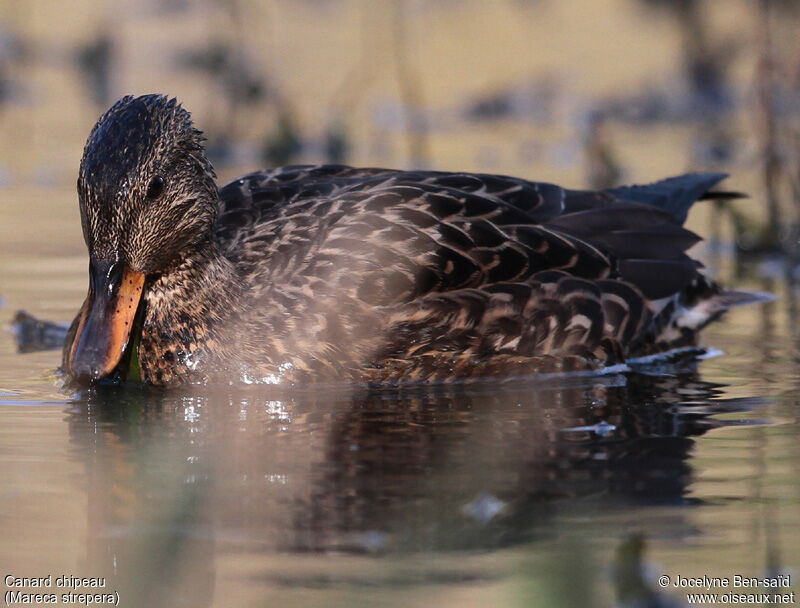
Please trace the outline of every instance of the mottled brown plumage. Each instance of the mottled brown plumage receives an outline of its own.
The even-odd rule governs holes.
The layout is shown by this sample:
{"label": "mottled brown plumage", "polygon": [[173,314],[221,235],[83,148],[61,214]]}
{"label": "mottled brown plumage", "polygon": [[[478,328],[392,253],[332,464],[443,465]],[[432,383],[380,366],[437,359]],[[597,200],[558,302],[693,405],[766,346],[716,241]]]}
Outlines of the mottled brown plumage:
{"label": "mottled brown plumage", "polygon": [[698,264],[683,253],[700,238],[680,226],[690,205],[725,176],[718,174],[689,175],[649,185],[598,192],[575,191],[504,176],[357,168],[330,165],[286,167],[249,174],[219,189],[189,116],[177,103],[162,96],[125,97],[102,116],[86,144],[78,186],[84,232],[90,253],[93,287],[65,345],[64,368],[79,381],[96,381],[110,373],[93,362],[106,352],[101,338],[108,327],[123,327],[118,307],[102,320],[103,289],[116,298],[120,268],[145,281],[138,320],[118,349],[126,353],[111,375],[124,376],[130,355],[137,356],[143,381],[155,385],[210,381],[281,382],[425,382],[591,368],[694,342],[699,329],[726,308],[749,299],[745,294],[721,290],[701,274]]}

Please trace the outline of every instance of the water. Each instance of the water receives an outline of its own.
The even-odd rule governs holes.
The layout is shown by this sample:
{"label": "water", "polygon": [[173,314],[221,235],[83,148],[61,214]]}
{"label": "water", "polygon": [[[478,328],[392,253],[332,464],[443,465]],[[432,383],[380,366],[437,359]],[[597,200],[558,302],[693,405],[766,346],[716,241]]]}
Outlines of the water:
{"label": "water", "polygon": [[[563,606],[658,605],[656,599],[686,601],[686,590],[659,587],[658,578],[790,575],[793,591],[800,572],[800,439],[796,308],[792,290],[783,285],[781,260],[739,269],[730,257],[701,247],[695,253],[728,284],[777,293],[777,301],[734,311],[703,334],[718,356],[700,359],[685,356],[605,376],[486,383],[438,390],[371,391],[343,388],[322,392],[259,387],[154,391],[132,388],[71,393],[60,389],[58,350],[20,354],[8,326],[18,309],[52,321],[70,321],[85,295],[88,273],[73,187],[82,146],[99,110],[81,88],[79,71],[58,59],[70,45],[110,26],[121,47],[113,94],[160,90],[182,97],[212,138],[225,121],[218,84],[166,61],[219,27],[201,7],[187,20],[179,3],[161,13],[152,4],[123,22],[73,23],[66,33],[59,2],[5,7],[5,17],[41,51],[17,66],[11,58],[6,76],[27,86],[25,102],[3,106],[0,115],[0,529],[0,575],[105,577],[103,592],[118,592],[122,606]],[[469,4],[413,5],[411,33],[432,125],[427,151],[435,168],[495,171],[579,185],[583,182],[580,115],[598,95],[639,90],[650,75],[676,70],[678,35],[663,18],[649,21],[627,1],[616,0],[601,10],[602,3]],[[402,166],[409,163],[387,46],[381,25],[392,11],[369,16],[358,3],[298,3],[245,15],[238,32],[288,100],[313,138],[323,131],[331,106],[351,116],[351,163]],[[628,178],[644,181],[685,170],[698,136],[694,123],[639,124],[608,124]],[[259,166],[257,138],[245,126],[271,124],[272,114],[241,105],[234,159],[218,167],[223,181]],[[462,115],[470,101],[491,94],[493,81],[517,89],[520,114],[485,123]],[[758,142],[744,134],[730,187],[753,193],[753,200],[736,208],[756,217],[761,198],[755,167],[741,160]],[[371,75],[345,100],[330,98],[352,75],[353,64]],[[698,207],[689,219],[692,230],[711,233],[711,207]],[[716,24],[746,23],[728,3],[715,14]],[[740,64],[734,78],[742,99],[752,75]],[[321,147],[315,139],[300,160],[317,161]],[[355,32],[350,11],[361,17],[367,30]],[[317,54],[318,38],[330,44]]]}
{"label": "water", "polygon": [[[115,389],[72,395],[58,389],[58,351],[17,354],[10,333],[0,341],[0,521],[3,529],[0,558],[4,571],[19,576],[73,575],[105,578],[127,606],[387,605],[612,605],[623,587],[618,574],[631,559],[654,590],[657,576],[762,576],[769,571],[795,573],[800,537],[797,394],[794,342],[785,299],[736,312],[706,333],[706,342],[724,351],[718,356],[697,361],[687,356],[629,373],[555,380],[490,383],[444,390],[288,392],[264,388],[170,391]],[[84,281],[82,265],[61,260],[64,289],[53,289],[53,266],[42,256],[20,259],[3,278],[7,291],[19,275],[38,310],[59,310]],[[647,542],[640,559],[620,557],[640,534]],[[0,310],[4,326],[14,312],[7,306]],[[9,298],[17,302],[21,292],[8,290]]]}

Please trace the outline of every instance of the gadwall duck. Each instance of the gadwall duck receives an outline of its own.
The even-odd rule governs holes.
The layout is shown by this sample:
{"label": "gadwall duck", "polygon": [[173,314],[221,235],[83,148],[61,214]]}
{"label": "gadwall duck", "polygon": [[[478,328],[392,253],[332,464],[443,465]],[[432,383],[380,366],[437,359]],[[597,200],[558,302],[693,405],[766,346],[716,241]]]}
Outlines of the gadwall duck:
{"label": "gadwall duck", "polygon": [[758,299],[754,294],[725,290],[707,278],[685,251],[701,239],[681,225],[695,200],[721,195],[708,191],[726,176],[714,173],[684,175],[649,185],[588,192],[498,175],[358,168],[338,165],[290,166],[250,173],[218,189],[216,177],[189,113],[173,98],[149,95],[123,98],[99,118],[85,145],[77,184],[82,225],[89,254],[89,293],[69,331],[63,351],[63,369],[78,384],[135,379],[150,385],[215,382],[278,383],[422,383],[596,369],[633,358],[696,344],[698,331],[729,307]]}

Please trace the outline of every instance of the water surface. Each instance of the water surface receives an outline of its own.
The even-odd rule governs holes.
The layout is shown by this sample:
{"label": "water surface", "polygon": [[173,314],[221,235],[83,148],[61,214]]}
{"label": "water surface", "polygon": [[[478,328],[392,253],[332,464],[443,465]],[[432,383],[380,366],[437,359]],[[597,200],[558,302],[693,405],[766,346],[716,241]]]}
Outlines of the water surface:
{"label": "water surface", "polygon": [[[497,382],[445,389],[291,391],[263,387],[155,391],[133,387],[64,393],[55,374],[59,352],[17,354],[10,333],[0,342],[0,469],[1,564],[17,576],[61,575],[106,576],[128,606],[413,605],[435,601],[450,605],[611,605],[623,586],[615,573],[624,570],[626,548],[645,538],[640,566],[649,573],[691,576],[761,576],[770,571],[789,571],[797,565],[800,527],[796,367],[784,301],[734,312],[705,336],[723,355],[698,361],[685,357],[632,372],[560,380]],[[14,268],[42,292],[42,310],[73,294],[52,290],[50,265],[21,260]],[[12,315],[8,306],[0,311],[4,324]]]}

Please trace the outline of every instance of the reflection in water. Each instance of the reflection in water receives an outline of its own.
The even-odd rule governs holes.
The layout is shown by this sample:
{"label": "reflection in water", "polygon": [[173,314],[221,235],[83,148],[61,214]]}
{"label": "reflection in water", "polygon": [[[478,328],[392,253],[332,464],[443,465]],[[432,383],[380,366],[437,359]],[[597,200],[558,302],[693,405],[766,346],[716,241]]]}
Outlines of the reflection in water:
{"label": "reflection in water", "polygon": [[[692,369],[678,364],[669,376],[634,374],[584,379],[557,387],[501,384],[482,384],[446,390],[369,391],[283,394],[236,390],[225,393],[163,392],[113,389],[92,391],[69,415],[70,435],[88,471],[89,532],[86,570],[117,578],[121,596],[138,599],[136,605],[211,605],[219,560],[246,554],[249,558],[317,552],[396,555],[508,547],[549,537],[554,515],[575,507],[578,501],[594,496],[608,504],[683,504],[692,471],[687,459],[695,436],[724,423],[708,415],[738,410],[748,404],[717,398],[715,386],[700,380]],[[321,581],[276,575],[269,567],[254,568],[252,558],[240,576],[258,584],[312,586]],[[465,573],[426,573],[428,582],[444,582]]]}

